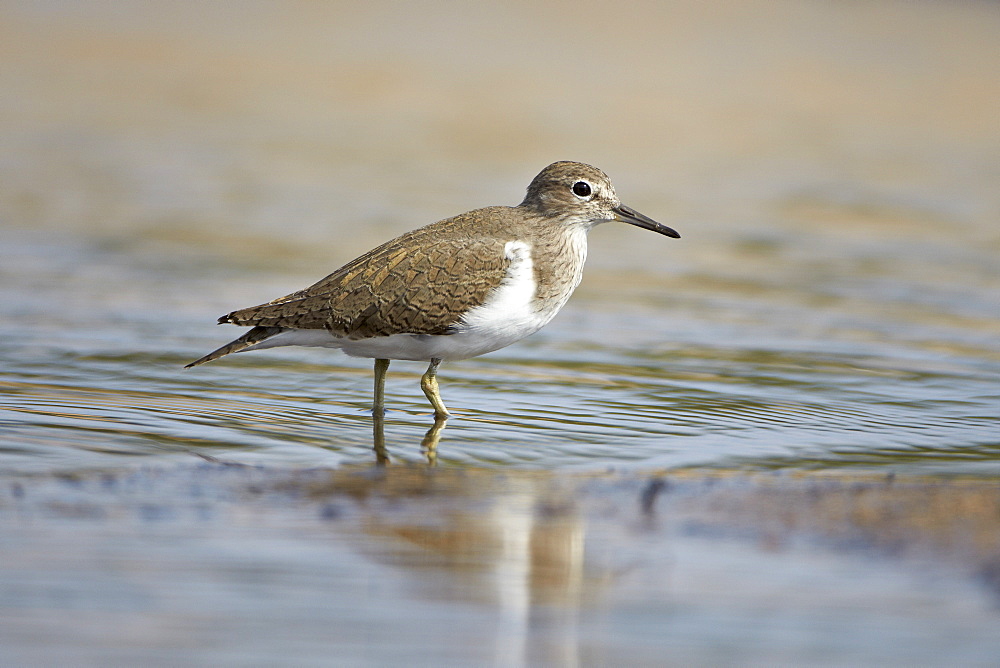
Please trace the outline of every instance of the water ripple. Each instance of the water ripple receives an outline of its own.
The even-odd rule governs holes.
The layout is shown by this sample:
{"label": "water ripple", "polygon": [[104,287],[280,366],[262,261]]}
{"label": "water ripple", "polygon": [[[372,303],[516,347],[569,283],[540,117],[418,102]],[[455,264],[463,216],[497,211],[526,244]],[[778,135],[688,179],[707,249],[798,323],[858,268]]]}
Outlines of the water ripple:
{"label": "water ripple", "polygon": [[[441,377],[445,396],[456,417],[449,421],[439,448],[439,464],[566,467],[729,465],[780,466],[889,466],[995,459],[998,418],[989,408],[998,399],[988,378],[966,376],[956,384],[955,372],[919,370],[904,366],[873,368],[847,356],[704,349],[664,360],[636,351],[604,352],[605,359],[590,364],[523,357],[491,357],[450,365]],[[322,466],[371,459],[370,374],[367,362],[350,360],[343,367],[260,356],[195,373],[179,371],[181,357],[100,354],[37,364],[0,375],[0,443],[11,466],[98,464],[100,456],[158,457],[221,456],[241,461],[279,461]],[[420,366],[396,363],[390,372],[386,437],[394,459],[421,460],[419,444],[432,419],[418,385]]]}

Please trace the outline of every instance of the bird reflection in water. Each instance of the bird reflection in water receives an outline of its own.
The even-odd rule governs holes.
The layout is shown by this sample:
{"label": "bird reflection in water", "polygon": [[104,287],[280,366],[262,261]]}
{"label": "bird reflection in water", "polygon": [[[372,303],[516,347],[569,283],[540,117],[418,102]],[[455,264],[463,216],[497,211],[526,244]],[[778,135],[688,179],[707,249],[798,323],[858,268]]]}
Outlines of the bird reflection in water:
{"label": "bird reflection in water", "polygon": [[[421,452],[426,459],[428,466],[435,466],[437,462],[437,447],[447,422],[447,417],[435,415],[434,422],[421,441]],[[384,466],[390,463],[390,459],[384,437],[385,415],[384,411],[376,410],[373,414],[373,448],[375,453],[377,465]]]}
{"label": "bird reflection in water", "polygon": [[[367,544],[367,554],[379,562],[420,575],[412,580],[414,599],[470,603],[492,616],[492,646],[476,646],[476,652],[487,652],[495,665],[577,664],[579,648],[578,628],[581,609],[605,580],[605,574],[585,568],[585,523],[571,495],[552,487],[544,476],[511,478],[467,471],[414,469],[394,466],[389,477],[379,479],[382,499],[411,502],[369,507],[374,510],[362,520],[363,533],[381,540]],[[431,431],[443,429],[443,421]]]}

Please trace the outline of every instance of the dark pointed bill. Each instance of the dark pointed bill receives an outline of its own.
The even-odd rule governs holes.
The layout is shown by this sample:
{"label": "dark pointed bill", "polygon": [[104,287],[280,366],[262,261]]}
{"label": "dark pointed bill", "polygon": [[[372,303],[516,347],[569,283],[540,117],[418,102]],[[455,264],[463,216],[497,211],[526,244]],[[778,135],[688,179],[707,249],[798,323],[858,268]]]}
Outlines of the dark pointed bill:
{"label": "dark pointed bill", "polygon": [[680,238],[679,233],[669,227],[659,223],[644,215],[622,204],[613,209],[618,221],[624,222],[630,224],[665,235],[672,238]]}

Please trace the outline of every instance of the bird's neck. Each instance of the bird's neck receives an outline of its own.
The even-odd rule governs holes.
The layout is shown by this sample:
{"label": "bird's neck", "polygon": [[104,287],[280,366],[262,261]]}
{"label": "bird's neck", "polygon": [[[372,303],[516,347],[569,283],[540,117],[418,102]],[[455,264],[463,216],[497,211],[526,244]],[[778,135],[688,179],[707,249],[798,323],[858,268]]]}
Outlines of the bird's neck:
{"label": "bird's neck", "polygon": [[576,225],[569,225],[564,227],[550,226],[540,233],[534,235],[531,241],[536,285],[535,298],[542,308],[557,310],[563,306],[582,279],[583,268],[587,255],[587,228]]}

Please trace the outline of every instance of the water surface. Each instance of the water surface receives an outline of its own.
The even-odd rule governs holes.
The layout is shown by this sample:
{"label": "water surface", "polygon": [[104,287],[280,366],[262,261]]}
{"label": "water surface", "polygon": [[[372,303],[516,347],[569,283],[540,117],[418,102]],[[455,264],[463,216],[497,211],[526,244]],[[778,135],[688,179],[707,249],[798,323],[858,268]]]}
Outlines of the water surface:
{"label": "water surface", "polygon": [[[126,4],[95,2],[0,3],[0,455],[5,533],[0,599],[8,650],[21,662],[86,661],[249,663],[297,655],[305,664],[341,652],[360,661],[405,662],[442,638],[429,630],[461,626],[462,645],[429,655],[444,662],[640,662],[675,650],[678,663],[727,663],[745,656],[802,663],[977,662],[996,655],[995,547],[929,551],[926,562],[897,561],[901,548],[795,550],[802,534],[826,533],[829,517],[806,514],[780,542],[760,528],[783,507],[750,496],[747,516],[730,499],[721,505],[739,526],[719,541],[683,529],[649,539],[637,497],[651,476],[720,470],[755,475],[831,474],[850,498],[855,473],[951,486],[956,478],[993,486],[1000,469],[1000,75],[1000,14],[993,3],[635,3],[611,9],[600,3],[424,4],[405,13],[395,4]],[[518,203],[529,180],[552,160],[587,161],[609,172],[624,202],[681,232],[677,241],[621,225],[596,228],[583,284],[554,322],[533,337],[490,355],[441,367],[443,399],[453,412],[436,450],[437,473],[501,482],[430,491],[425,505],[377,486],[370,496],[428,519],[453,505],[480,509],[464,519],[441,514],[438,536],[401,558],[398,524],[380,500],[369,516],[377,531],[347,523],[329,540],[325,503],[298,505],[280,494],[255,501],[254,470],[279,479],[310,471],[375,471],[371,419],[371,363],[325,350],[288,349],[238,355],[188,371],[181,367],[243,331],[213,325],[218,315],[299,290],[380,242],[420,225],[479,206]],[[591,573],[608,615],[525,575],[522,561],[491,558],[477,577],[433,549],[450,535],[479,546],[475,525],[495,521],[513,556],[555,503],[532,491],[540,474],[575,490],[581,477],[611,470],[627,481],[594,502],[588,544],[619,550]],[[393,468],[423,470],[422,441],[433,420],[417,382],[424,365],[396,362],[390,367],[386,442]],[[555,513],[552,531],[577,546],[575,523]],[[249,478],[236,482],[196,464],[206,458]],[[918,521],[904,545],[938,544]],[[600,513],[604,497],[622,509],[620,525]],[[356,513],[337,489],[328,513]],[[961,528],[972,505],[947,505]],[[863,504],[841,524],[853,528],[866,516]],[[128,621],[130,645],[108,634]],[[657,580],[672,558],[682,576]],[[173,655],[163,639],[193,638]],[[574,573],[575,562],[557,561],[556,574]],[[697,485],[683,492],[711,504]]]}

